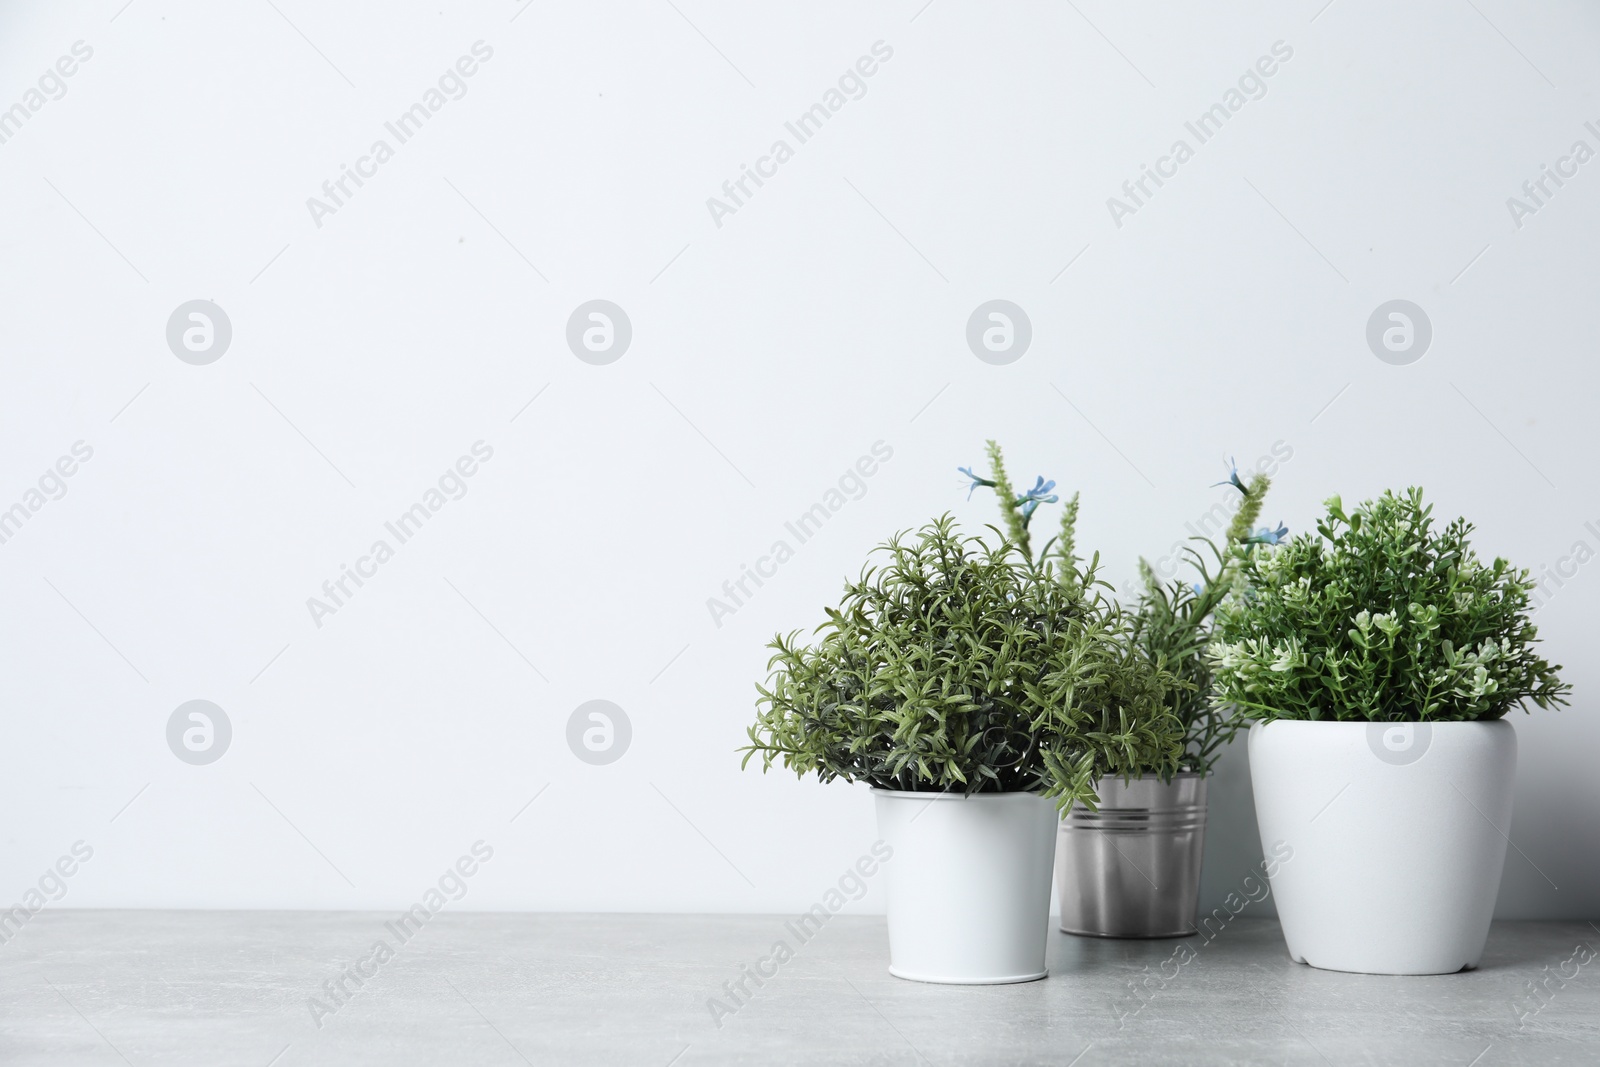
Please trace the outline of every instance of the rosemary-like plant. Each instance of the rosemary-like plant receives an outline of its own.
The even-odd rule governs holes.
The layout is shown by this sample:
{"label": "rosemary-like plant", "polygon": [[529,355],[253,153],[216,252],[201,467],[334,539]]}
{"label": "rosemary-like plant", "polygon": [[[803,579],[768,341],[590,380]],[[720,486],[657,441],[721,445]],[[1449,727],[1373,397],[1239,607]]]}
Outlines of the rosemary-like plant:
{"label": "rosemary-like plant", "polygon": [[1102,593],[1094,562],[1082,570],[1060,558],[1049,573],[993,526],[998,545],[959,532],[948,514],[912,533],[897,535],[877,550],[881,563],[867,566],[816,631],[815,644],[803,644],[798,632],[774,639],[768,684],[759,687],[758,716],[743,750],[745,766],[759,753],[764,771],[777,761],[795,772],[907,791],[1039,791],[1065,809],[1075,802],[1094,807],[1094,783],[1105,774],[1132,775],[1148,768],[1173,769],[1181,753],[1181,733],[1165,707],[1163,679],[1127,639],[1127,619]]}
{"label": "rosemary-like plant", "polygon": [[[1239,505],[1221,544],[1198,536],[1211,558],[1190,547],[1184,553],[1198,575],[1199,582],[1161,581],[1145,559],[1139,562],[1144,589],[1133,610],[1126,637],[1148,663],[1165,677],[1164,707],[1183,732],[1181,761],[1174,767],[1151,765],[1135,772],[1167,778],[1178,770],[1209,774],[1222,746],[1233,739],[1243,721],[1230,709],[1213,707],[1210,699],[1211,667],[1206,655],[1214,611],[1227,596],[1240,588],[1236,562],[1258,544],[1275,544],[1288,533],[1281,525],[1277,529],[1255,528],[1270,481],[1259,472],[1247,484],[1240,479],[1236,464],[1226,482],[1240,493]],[[1011,537],[1025,555],[1030,553],[1029,523],[1040,504],[1056,502],[1055,482],[1038,478],[1033,489],[1021,494],[1012,489],[997,442],[986,442],[991,474],[985,479],[962,467],[972,486],[993,488]],[[1034,566],[1070,586],[1076,573],[1075,530],[1080,498],[1075,493],[1063,508],[1060,532],[1044,546]]]}
{"label": "rosemary-like plant", "polygon": [[1221,605],[1210,656],[1215,674],[1214,703],[1235,706],[1251,719],[1360,720],[1386,722],[1494,719],[1529,701],[1543,709],[1566,703],[1570,688],[1533,648],[1537,635],[1527,613],[1532,580],[1500,557],[1484,566],[1468,542],[1472,526],[1460,518],[1436,532],[1419,488],[1386,493],[1346,514],[1339,497],[1330,498],[1316,536],[1304,534],[1275,549],[1243,556],[1238,573],[1250,591]]}
{"label": "rosemary-like plant", "polygon": [[1134,611],[1133,640],[1155,666],[1172,674],[1178,682],[1167,689],[1167,705],[1186,731],[1181,769],[1209,775],[1223,745],[1230,743],[1244,722],[1233,708],[1211,702],[1212,667],[1207,655],[1215,610],[1232,594],[1242,593],[1238,564],[1259,546],[1277,544],[1287,533],[1286,528],[1255,528],[1271,480],[1259,472],[1247,484],[1241,480],[1235,465],[1226,483],[1240,493],[1238,507],[1220,545],[1206,537],[1194,537],[1205,549],[1185,548],[1183,553],[1200,580],[1190,583],[1179,580],[1163,582],[1144,558],[1139,561],[1144,588]]}
{"label": "rosemary-like plant", "polygon": [[[1005,469],[1002,450],[995,440],[986,441],[986,452],[990,462],[990,477],[975,475],[970,467],[957,469],[970,480],[968,495],[981,486],[994,490],[1010,540],[1042,576],[1053,576],[1057,582],[1070,590],[1083,578],[1077,566],[1082,561],[1075,555],[1076,539],[1075,527],[1079,512],[1079,494],[1075,492],[1063,507],[1058,534],[1047,542],[1035,561],[1032,552],[1029,525],[1040,504],[1059,502],[1054,490],[1056,483],[1039,476],[1033,488],[1022,494],[1015,493]],[[1097,555],[1091,570],[1099,564]]]}

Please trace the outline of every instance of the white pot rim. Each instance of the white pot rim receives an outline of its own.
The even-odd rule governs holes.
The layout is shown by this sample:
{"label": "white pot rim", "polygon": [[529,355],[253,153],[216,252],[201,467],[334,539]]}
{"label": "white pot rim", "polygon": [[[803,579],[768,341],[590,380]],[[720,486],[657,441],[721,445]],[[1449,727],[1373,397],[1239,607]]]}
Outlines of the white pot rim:
{"label": "white pot rim", "polygon": [[1386,727],[1395,726],[1415,726],[1426,725],[1436,729],[1495,727],[1502,724],[1511,726],[1510,714],[1492,719],[1456,720],[1422,719],[1400,720],[1378,720],[1358,719],[1336,720],[1329,719],[1315,720],[1286,718],[1252,722],[1251,729],[1262,728],[1287,724],[1297,728],[1314,727],[1322,728],[1333,727],[1349,729],[1362,729],[1375,725]]}
{"label": "white pot rim", "polygon": [[869,786],[872,793],[888,797],[899,797],[932,801],[939,800],[951,801],[994,800],[1024,796],[1030,796],[1044,799],[1041,793],[1032,790],[1022,791],[993,791],[970,794],[961,792],[945,791],[936,792],[926,791],[896,790],[873,786]]}

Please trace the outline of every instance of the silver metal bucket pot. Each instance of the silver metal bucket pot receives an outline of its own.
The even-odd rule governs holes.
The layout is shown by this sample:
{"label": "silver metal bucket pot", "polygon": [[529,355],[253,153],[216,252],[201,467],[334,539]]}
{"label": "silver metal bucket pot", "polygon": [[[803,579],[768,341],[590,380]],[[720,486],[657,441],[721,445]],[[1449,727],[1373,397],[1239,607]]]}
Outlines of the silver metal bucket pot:
{"label": "silver metal bucket pot", "polygon": [[1061,910],[1060,929],[1069,933],[1099,937],[1152,938],[1194,934],[1207,808],[1207,782],[1201,775],[1186,772],[1165,783],[1156,778],[1105,778],[1098,784],[1099,812],[1092,813],[1076,805],[1059,823],[1056,868]]}

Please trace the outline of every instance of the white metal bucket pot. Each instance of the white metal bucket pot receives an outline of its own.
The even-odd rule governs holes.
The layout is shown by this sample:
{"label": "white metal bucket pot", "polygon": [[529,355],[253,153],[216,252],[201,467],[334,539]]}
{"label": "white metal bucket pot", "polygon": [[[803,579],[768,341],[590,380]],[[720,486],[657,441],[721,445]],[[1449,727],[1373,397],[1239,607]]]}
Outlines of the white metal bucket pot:
{"label": "white metal bucket pot", "polygon": [[1097,786],[1098,812],[1076,805],[1061,819],[1056,857],[1061,931],[1080,935],[1121,938],[1157,938],[1195,934],[1207,808],[1207,780],[1196,773],[1184,773],[1166,783],[1155,777],[1101,779]]}
{"label": "white metal bucket pot", "polygon": [[1508,721],[1413,723],[1383,723],[1280,720],[1252,726],[1247,744],[1262,847],[1269,854],[1293,853],[1269,878],[1288,949],[1294,960],[1330,970],[1384,974],[1446,974],[1476,966],[1484,949],[1501,878],[1510,827],[1517,748],[1514,729]]}
{"label": "white metal bucket pot", "polygon": [[1045,977],[1052,867],[1058,817],[1053,801],[1031,793],[958,794],[873,790],[880,836],[893,848],[894,862],[886,865],[891,974],[914,981],[957,984],[996,984],[1024,982]]}

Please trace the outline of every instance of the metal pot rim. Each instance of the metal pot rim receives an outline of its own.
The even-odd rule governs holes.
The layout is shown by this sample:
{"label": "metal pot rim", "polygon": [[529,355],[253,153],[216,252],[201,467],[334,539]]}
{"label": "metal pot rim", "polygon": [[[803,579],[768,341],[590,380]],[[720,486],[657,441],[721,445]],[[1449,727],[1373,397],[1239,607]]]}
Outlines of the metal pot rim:
{"label": "metal pot rim", "polygon": [[[1100,777],[1096,782],[1126,782],[1154,781],[1160,784],[1168,784],[1167,780],[1163,781],[1159,775],[1153,774],[1147,775],[1141,773],[1124,779],[1123,775],[1111,774]],[[1195,771],[1184,771],[1175,773],[1170,780],[1174,782],[1183,779],[1202,779],[1210,777],[1210,775]]]}

